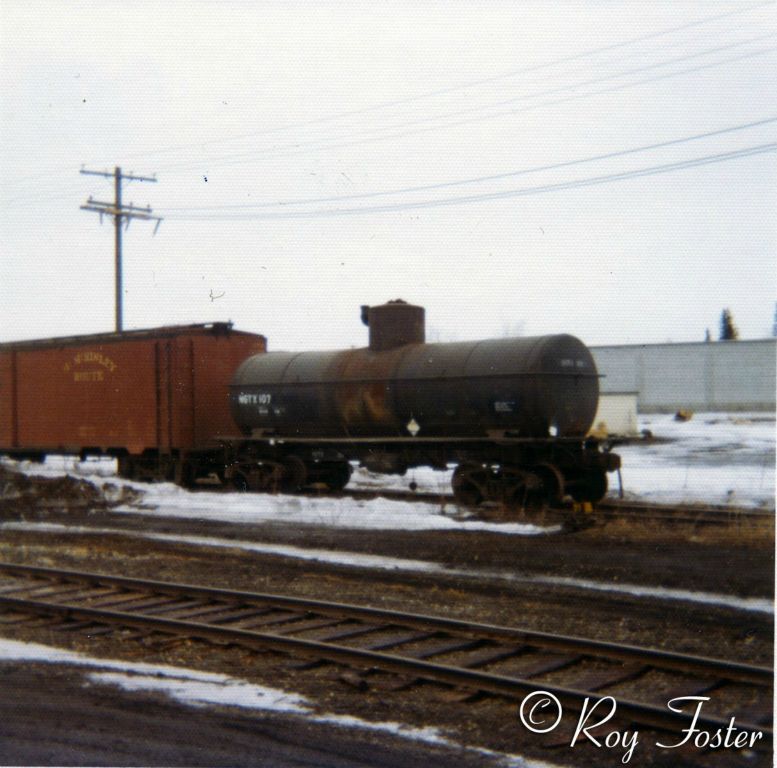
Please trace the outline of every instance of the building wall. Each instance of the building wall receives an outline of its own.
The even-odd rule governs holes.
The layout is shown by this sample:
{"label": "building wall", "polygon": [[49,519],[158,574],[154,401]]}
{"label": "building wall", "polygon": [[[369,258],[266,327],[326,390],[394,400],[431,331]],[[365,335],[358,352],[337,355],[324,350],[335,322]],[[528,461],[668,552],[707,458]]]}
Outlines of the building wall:
{"label": "building wall", "polygon": [[637,419],[638,407],[638,396],[636,392],[610,393],[601,392],[597,411],[590,434],[599,437],[605,437],[613,435],[622,436],[633,436],[638,434],[638,423]]}
{"label": "building wall", "polygon": [[775,410],[775,381],[777,373],[777,338],[747,341],[591,347],[599,371],[604,377],[601,381],[601,393],[633,391],[638,393],[639,412],[670,412],[683,408],[697,411],[740,410]]}

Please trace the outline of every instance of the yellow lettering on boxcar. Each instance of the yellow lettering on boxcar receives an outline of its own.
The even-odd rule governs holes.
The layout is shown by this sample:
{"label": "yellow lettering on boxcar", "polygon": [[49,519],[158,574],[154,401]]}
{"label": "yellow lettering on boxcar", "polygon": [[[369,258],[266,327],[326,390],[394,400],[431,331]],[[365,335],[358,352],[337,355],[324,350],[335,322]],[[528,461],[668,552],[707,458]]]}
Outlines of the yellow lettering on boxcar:
{"label": "yellow lettering on boxcar", "polygon": [[[85,351],[77,353],[73,357],[73,365],[77,366],[88,363],[95,363],[111,373],[117,369],[117,364],[109,357],[100,352],[94,351]],[[102,381],[104,377],[102,372],[80,372],[82,373],[74,374],[74,381]],[[64,369],[66,372],[70,370],[70,364],[65,364]],[[100,373],[100,376],[92,375],[92,374]]]}
{"label": "yellow lettering on boxcar", "polygon": [[79,382],[87,382],[104,381],[104,371],[97,371],[86,371],[74,372],[74,381]]}

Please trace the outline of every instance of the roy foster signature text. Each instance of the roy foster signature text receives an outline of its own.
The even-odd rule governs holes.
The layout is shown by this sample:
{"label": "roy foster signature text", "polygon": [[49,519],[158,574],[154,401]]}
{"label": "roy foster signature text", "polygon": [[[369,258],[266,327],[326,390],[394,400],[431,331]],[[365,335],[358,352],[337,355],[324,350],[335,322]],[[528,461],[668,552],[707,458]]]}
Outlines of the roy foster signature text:
{"label": "roy foster signature text", "polygon": [[[705,730],[698,725],[704,704],[711,697],[699,696],[686,696],[672,699],[666,704],[670,710],[677,713],[692,712],[691,724],[674,737],[668,736],[655,743],[659,748],[672,749],[688,745],[701,749],[751,749],[763,736],[763,732],[741,729],[736,725],[735,718],[731,717],[727,727],[713,730]],[[607,696],[596,700],[585,698],[569,747],[588,741],[599,748],[624,750],[622,762],[626,764],[630,761],[639,742],[639,730],[613,730],[605,734],[599,729],[615,716],[618,704],[613,697]],[[527,695],[521,702],[518,713],[521,722],[528,730],[539,734],[550,733],[560,724],[563,714],[561,702],[551,693],[539,690]]]}

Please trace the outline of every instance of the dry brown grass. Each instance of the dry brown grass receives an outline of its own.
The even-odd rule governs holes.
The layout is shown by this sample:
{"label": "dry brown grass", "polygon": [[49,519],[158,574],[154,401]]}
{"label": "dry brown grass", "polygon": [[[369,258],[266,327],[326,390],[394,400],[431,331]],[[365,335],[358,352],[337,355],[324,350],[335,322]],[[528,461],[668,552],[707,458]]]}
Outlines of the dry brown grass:
{"label": "dry brown grass", "polygon": [[684,541],[713,546],[737,545],[773,550],[775,546],[775,518],[749,517],[746,512],[732,515],[731,521],[725,524],[683,523],[668,522],[657,520],[631,520],[620,518],[606,521],[586,532],[589,535],[622,541],[647,542],[659,543]]}

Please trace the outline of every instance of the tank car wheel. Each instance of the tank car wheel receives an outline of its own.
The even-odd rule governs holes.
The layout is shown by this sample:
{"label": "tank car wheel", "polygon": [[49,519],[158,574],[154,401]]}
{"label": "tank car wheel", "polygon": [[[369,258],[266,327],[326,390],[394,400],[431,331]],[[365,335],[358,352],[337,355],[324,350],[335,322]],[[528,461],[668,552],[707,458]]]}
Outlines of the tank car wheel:
{"label": "tank car wheel", "polygon": [[282,481],[284,469],[283,465],[273,462],[265,462],[258,464],[243,463],[230,472],[233,485],[239,490],[245,490],[261,492],[277,492]]}
{"label": "tank car wheel", "polygon": [[536,472],[512,467],[504,467],[500,473],[501,487],[501,502],[522,509],[546,508],[547,502],[542,479]]}
{"label": "tank car wheel", "polygon": [[308,474],[307,467],[302,459],[294,455],[290,455],[283,459],[283,473],[279,485],[281,491],[286,493],[298,491],[304,487],[307,482]]}
{"label": "tank car wheel", "polygon": [[231,483],[235,490],[241,493],[247,492],[249,488],[248,482],[245,476],[241,472],[237,472],[231,476]]}
{"label": "tank car wheel", "polygon": [[550,464],[540,464],[529,469],[503,468],[504,501],[510,508],[510,516],[518,521],[540,526],[563,524],[566,516],[565,511],[560,508],[559,504],[563,497],[564,481],[559,469]]}
{"label": "tank car wheel", "polygon": [[548,463],[543,463],[535,466],[532,471],[540,478],[542,485],[542,493],[544,497],[551,505],[562,501],[565,493],[565,484],[563,475],[559,469],[555,465]]}
{"label": "tank car wheel", "polygon": [[460,464],[454,471],[452,479],[452,488],[455,499],[460,504],[464,506],[477,506],[484,500],[485,496],[483,489],[482,481],[484,470],[483,466],[472,464]]}
{"label": "tank car wheel", "polygon": [[323,474],[322,480],[328,487],[332,491],[340,491],[344,489],[350,480],[352,469],[350,464],[344,460],[340,462],[330,462]]}

